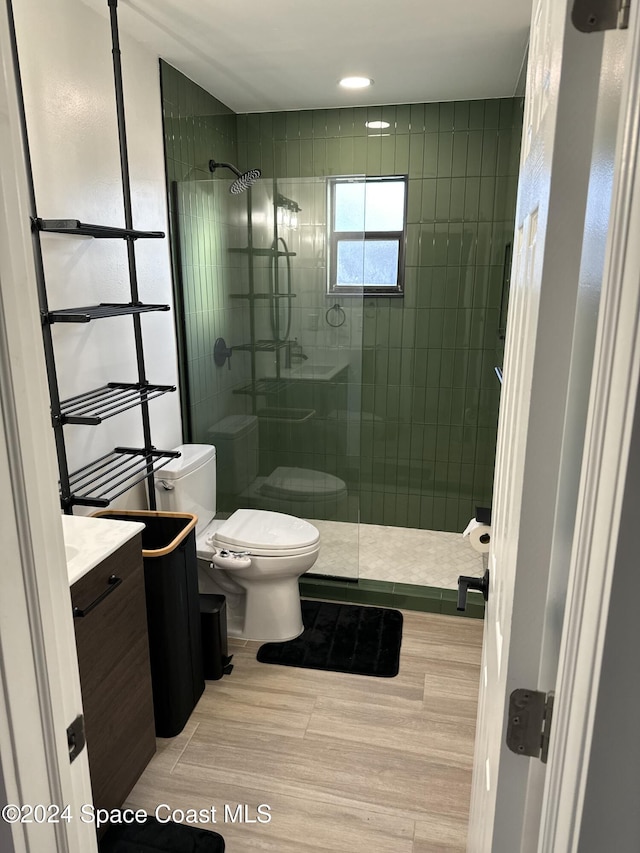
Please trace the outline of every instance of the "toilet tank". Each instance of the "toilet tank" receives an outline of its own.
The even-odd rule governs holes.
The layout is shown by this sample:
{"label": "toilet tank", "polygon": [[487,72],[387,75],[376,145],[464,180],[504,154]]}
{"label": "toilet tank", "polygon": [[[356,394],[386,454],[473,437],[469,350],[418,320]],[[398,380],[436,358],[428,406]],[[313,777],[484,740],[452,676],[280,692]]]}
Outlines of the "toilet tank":
{"label": "toilet tank", "polygon": [[217,477],[218,489],[221,494],[238,495],[256,479],[258,472],[258,418],[254,415],[229,415],[212,426],[208,431],[211,442],[216,447],[217,463]]}
{"label": "toilet tank", "polygon": [[216,448],[210,445],[186,444],[174,448],[181,453],[180,457],[173,459],[154,473],[158,509],[162,511],[175,512],[192,512],[198,515],[197,534],[214,518],[216,511]]}

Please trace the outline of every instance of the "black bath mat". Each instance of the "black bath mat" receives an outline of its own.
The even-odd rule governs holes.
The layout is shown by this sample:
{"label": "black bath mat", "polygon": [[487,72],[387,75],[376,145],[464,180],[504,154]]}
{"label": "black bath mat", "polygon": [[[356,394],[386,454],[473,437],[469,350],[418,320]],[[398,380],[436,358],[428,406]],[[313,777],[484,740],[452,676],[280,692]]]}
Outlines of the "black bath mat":
{"label": "black bath mat", "polygon": [[100,842],[99,847],[100,853],[225,853],[225,840],[219,834],[188,825],[171,822],[161,823],[150,815],[144,823],[122,824],[112,824]]}
{"label": "black bath mat", "polygon": [[304,631],[297,639],[280,643],[266,643],[258,649],[257,658],[259,662],[372,676],[393,677],[398,674],[403,618],[399,611],[391,609],[307,600],[302,600],[302,611]]}

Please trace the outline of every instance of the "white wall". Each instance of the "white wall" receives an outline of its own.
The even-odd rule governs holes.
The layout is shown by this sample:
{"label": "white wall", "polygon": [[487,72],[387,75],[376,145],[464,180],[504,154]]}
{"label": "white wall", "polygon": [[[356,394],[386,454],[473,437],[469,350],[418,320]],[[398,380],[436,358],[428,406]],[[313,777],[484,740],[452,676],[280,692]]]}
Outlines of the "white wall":
{"label": "white wall", "polygon": [[[19,0],[14,10],[38,215],[43,218],[72,218],[99,224],[124,225],[109,21],[75,0]],[[168,231],[158,58],[121,31],[121,42],[134,223],[136,228]],[[43,234],[42,241],[50,309],[80,306],[106,301],[129,302],[126,242]],[[112,381],[137,381],[132,319],[124,316],[80,325],[58,324],[53,327],[60,393],[63,399]],[[142,446],[140,410],[134,409],[95,427],[66,426],[69,468],[74,470],[119,445]],[[177,384],[178,378],[173,312],[144,315],[142,321],[148,380],[164,384]],[[168,239],[136,241],[140,298],[143,302],[173,304]],[[174,392],[150,403],[152,441],[157,448],[171,448],[182,441],[178,394]],[[139,489],[118,505],[141,506],[143,491]]]}

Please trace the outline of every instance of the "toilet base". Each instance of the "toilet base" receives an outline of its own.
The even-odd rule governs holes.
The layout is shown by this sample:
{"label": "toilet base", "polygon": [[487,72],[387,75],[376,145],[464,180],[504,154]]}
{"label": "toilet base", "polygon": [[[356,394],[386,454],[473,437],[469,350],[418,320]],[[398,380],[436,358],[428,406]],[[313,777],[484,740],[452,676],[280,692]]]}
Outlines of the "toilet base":
{"label": "toilet base", "polygon": [[[264,585],[260,583],[253,584],[249,594],[232,578],[226,573],[211,567],[210,562],[198,558],[198,585],[200,593],[224,595],[226,599],[227,625],[227,636],[231,638],[265,642],[282,642],[296,638],[302,633],[303,628],[298,581],[298,577],[265,581]],[[267,586],[266,595],[262,586]]]}

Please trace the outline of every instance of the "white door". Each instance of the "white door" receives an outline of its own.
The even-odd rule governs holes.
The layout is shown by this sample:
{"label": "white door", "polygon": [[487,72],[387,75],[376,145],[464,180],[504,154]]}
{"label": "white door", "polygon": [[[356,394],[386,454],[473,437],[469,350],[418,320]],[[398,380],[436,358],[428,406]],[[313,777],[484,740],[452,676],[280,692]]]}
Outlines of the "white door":
{"label": "white door", "polygon": [[56,480],[57,471],[50,418],[31,242],[28,227],[28,195],[6,3],[0,3],[0,541],[2,549],[0,583],[0,807],[13,806],[0,817],[0,850],[56,852],[65,853],[89,853],[96,850],[95,826],[80,819],[81,806],[92,801],[86,749],[70,764],[66,728],[82,711],[78,669]]}
{"label": "white door", "polygon": [[[512,275],[494,490],[492,549],[489,556],[490,586],[486,617],[468,851],[507,853],[536,849],[543,778],[541,769],[531,772],[532,760],[510,753],[505,742],[508,696],[518,687],[538,689],[540,671],[554,670],[558,658],[559,630],[554,643],[548,641],[554,622],[562,624],[563,608],[550,594],[566,584],[567,568],[557,556],[566,553],[572,539],[589,385],[579,380],[572,368],[573,341],[580,288],[580,267],[604,36],[579,34],[570,21],[572,1],[534,0]],[[566,501],[573,489],[573,510]],[[592,317],[589,321],[592,341],[595,327]]]}

